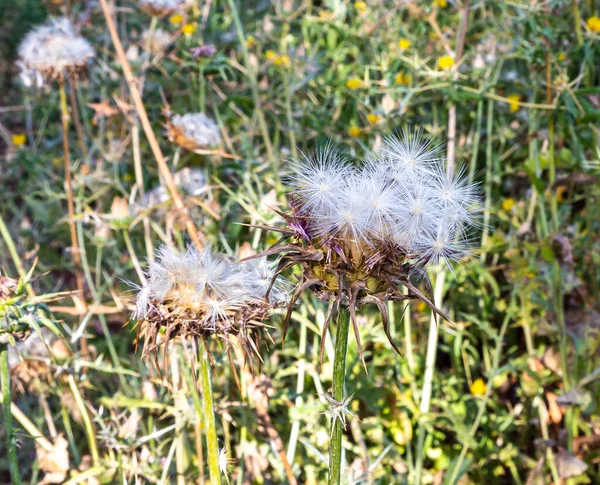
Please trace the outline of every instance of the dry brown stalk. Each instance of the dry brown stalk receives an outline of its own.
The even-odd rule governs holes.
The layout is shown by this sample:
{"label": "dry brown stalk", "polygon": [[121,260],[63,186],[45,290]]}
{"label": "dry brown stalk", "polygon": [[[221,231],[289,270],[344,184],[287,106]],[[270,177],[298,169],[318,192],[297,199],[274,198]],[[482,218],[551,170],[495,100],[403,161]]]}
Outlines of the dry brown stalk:
{"label": "dry brown stalk", "polygon": [[202,240],[204,240],[204,236],[198,232],[192,220],[174,181],[148,117],[138,86],[138,81],[134,75],[117,32],[111,12],[106,0],[100,0],[101,5],[110,35],[116,50],[117,57],[121,66],[130,91],[131,96],[146,136],[158,165],[160,173],[163,178],[172,197],[176,207],[183,215],[185,219],[186,229],[195,246],[199,249],[203,248]]}

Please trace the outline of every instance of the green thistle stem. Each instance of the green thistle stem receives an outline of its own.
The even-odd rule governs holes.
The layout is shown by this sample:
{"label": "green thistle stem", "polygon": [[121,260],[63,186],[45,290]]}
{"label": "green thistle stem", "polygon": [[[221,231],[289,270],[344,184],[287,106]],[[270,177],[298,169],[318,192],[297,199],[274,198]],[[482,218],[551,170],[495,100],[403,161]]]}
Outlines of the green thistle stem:
{"label": "green thistle stem", "polygon": [[[344,398],[345,369],[346,363],[347,347],[349,328],[349,315],[348,311],[340,309],[338,316],[334,358],[333,379],[333,398],[340,403]],[[340,485],[342,453],[342,436],[343,434],[342,423],[340,419],[335,419],[332,425],[331,438],[329,450],[329,485]]]}
{"label": "green thistle stem", "polygon": [[219,454],[218,442],[216,429],[211,379],[210,365],[210,361],[205,342],[200,342],[199,349],[199,359],[200,363],[202,394],[202,401],[203,415],[208,454],[208,463],[211,485],[220,485]]}
{"label": "green thistle stem", "polygon": [[17,456],[16,451],[16,446],[14,442],[14,433],[12,425],[11,399],[10,384],[10,374],[8,360],[8,345],[5,343],[0,344],[0,372],[4,421],[4,432],[6,441],[8,456],[9,467],[12,483],[15,485],[20,485],[21,483]]}

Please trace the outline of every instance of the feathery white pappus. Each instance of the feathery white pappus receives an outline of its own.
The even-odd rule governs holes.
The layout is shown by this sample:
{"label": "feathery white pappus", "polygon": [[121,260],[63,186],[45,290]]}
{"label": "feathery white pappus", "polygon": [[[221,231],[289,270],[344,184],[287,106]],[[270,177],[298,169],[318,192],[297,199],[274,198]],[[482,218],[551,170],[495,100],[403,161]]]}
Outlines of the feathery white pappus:
{"label": "feathery white pappus", "polygon": [[291,173],[287,179],[297,214],[306,218],[309,235],[326,239],[336,239],[348,241],[366,249],[382,244],[394,244],[411,258],[434,264],[442,260],[457,260],[464,256],[468,248],[471,231],[477,224],[481,205],[478,185],[468,182],[462,169],[451,175],[446,174],[441,148],[422,140],[420,132],[405,131],[401,136],[391,136],[385,139],[381,151],[367,155],[360,167],[353,168],[339,152],[328,145],[313,156],[291,162]]}
{"label": "feathery white pappus", "polygon": [[[180,252],[165,245],[158,249],[155,261],[150,262],[147,277],[148,283],[138,291],[135,316],[141,319],[153,310],[153,305],[165,304],[203,314],[204,323],[216,324],[221,321],[227,321],[228,315],[250,304],[264,304],[266,293],[273,276],[273,266],[264,258],[236,264],[224,255],[214,252],[210,247],[200,251],[189,245],[186,251]],[[287,301],[287,294],[284,282],[278,280],[269,294],[269,305],[279,306]]]}
{"label": "feathery white pappus", "polygon": [[94,51],[90,43],[76,32],[74,27],[70,20],[64,17],[52,19],[48,22],[35,28],[25,36],[18,49],[19,61],[24,68],[35,70],[44,76],[54,79],[61,79],[69,75],[76,75],[81,71],[85,71],[89,60],[95,56]]}
{"label": "feathery white pappus", "polygon": [[170,120],[174,133],[170,134],[174,141],[190,147],[194,146],[198,148],[207,147],[212,147],[221,143],[221,136],[218,125],[204,113],[200,112],[196,113],[188,113],[183,115],[177,114],[173,116]]}

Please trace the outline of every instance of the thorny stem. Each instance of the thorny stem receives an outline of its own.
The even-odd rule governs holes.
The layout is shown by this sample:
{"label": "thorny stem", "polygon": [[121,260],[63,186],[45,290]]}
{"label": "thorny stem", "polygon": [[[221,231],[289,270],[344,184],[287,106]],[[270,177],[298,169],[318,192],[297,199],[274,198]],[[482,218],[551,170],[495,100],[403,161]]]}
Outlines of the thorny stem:
{"label": "thorny stem", "polygon": [[201,393],[205,431],[207,446],[207,455],[210,479],[211,485],[220,485],[219,456],[218,438],[217,437],[212,390],[210,365],[210,361],[205,342],[201,341],[199,345],[199,353],[200,373],[202,393]]}
{"label": "thorny stem", "polygon": [[[341,309],[338,314],[333,371],[333,385],[332,396],[337,402],[342,402],[344,398],[344,391],[345,373],[349,327],[349,311]],[[342,434],[343,436],[342,421],[339,419],[334,419],[332,424],[331,437],[329,449],[329,474],[328,485],[340,485],[342,454]]]}
{"label": "thorny stem", "polygon": [[1,382],[4,423],[4,431],[8,455],[8,459],[11,478],[14,485],[21,485],[17,455],[16,452],[16,444],[14,440],[14,433],[12,425],[11,399],[10,384],[10,373],[8,361],[8,344],[2,343],[0,346],[0,378]]}

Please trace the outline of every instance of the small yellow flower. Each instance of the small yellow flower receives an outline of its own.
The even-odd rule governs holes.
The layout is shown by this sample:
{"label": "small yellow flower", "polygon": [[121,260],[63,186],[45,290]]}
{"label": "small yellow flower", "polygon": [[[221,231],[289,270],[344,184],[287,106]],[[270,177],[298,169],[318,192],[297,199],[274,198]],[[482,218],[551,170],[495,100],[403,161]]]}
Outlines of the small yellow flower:
{"label": "small yellow flower", "polygon": [[26,135],[24,134],[15,134],[13,135],[12,136],[12,144],[16,146],[22,146],[25,144],[26,140]]}
{"label": "small yellow flower", "polygon": [[363,1],[358,1],[354,3],[354,5],[355,9],[360,12],[365,12],[367,9],[367,3]]}
{"label": "small yellow flower", "polygon": [[419,301],[417,305],[417,311],[419,312],[423,312],[427,307],[426,303],[422,301]]}
{"label": "small yellow flower", "polygon": [[564,199],[564,194],[566,191],[568,186],[562,185],[556,188],[556,201],[558,202],[562,202]]}
{"label": "small yellow flower", "polygon": [[352,137],[359,137],[362,135],[362,131],[360,128],[356,127],[351,127],[348,131],[348,135]]}
{"label": "small yellow flower", "polygon": [[447,0],[434,0],[434,3],[438,6],[442,8],[445,8],[447,5]]}
{"label": "small yellow flower", "polygon": [[268,60],[272,60],[276,58],[277,56],[276,52],[272,50],[267,50],[265,54],[265,58]]}
{"label": "small yellow flower", "polygon": [[395,80],[396,84],[405,85],[409,85],[412,81],[412,75],[403,73],[399,73],[395,76]]}
{"label": "small yellow flower", "polygon": [[276,66],[285,67],[289,67],[291,63],[290,60],[289,56],[285,55],[281,55],[283,56],[276,56],[273,62]]}
{"label": "small yellow flower", "polygon": [[449,70],[453,66],[455,62],[453,57],[448,55],[439,58],[438,61],[439,66],[444,70]]}
{"label": "small yellow flower", "polygon": [[253,35],[249,35],[246,39],[245,43],[248,48],[253,48],[256,44],[256,40],[254,36]]}
{"label": "small yellow flower", "polygon": [[558,60],[562,62],[563,61],[566,59],[566,54],[563,52],[562,52],[557,56]]}
{"label": "small yellow flower", "polygon": [[507,98],[509,102],[509,106],[510,112],[515,112],[519,110],[520,106],[520,96],[517,94],[512,94],[508,96],[507,97]]}
{"label": "small yellow flower", "polygon": [[348,80],[347,79],[346,86],[348,89],[355,90],[361,88],[363,84],[361,80],[356,78],[352,78]]}
{"label": "small yellow flower", "polygon": [[591,16],[586,22],[586,24],[589,30],[596,33],[600,33],[600,18],[596,16]]}
{"label": "small yellow flower", "polygon": [[508,212],[509,211],[515,206],[515,200],[512,198],[506,198],[502,203],[502,208],[506,211]]}
{"label": "small yellow flower", "polygon": [[195,31],[196,33],[196,24],[185,24],[181,30],[185,35],[192,35]]}
{"label": "small yellow flower", "polygon": [[169,18],[169,22],[173,25],[176,26],[180,25],[183,21],[183,16],[180,14],[174,14]]}
{"label": "small yellow flower", "polygon": [[377,124],[381,119],[382,118],[378,115],[374,113],[367,115],[367,120],[368,120],[370,124]]}
{"label": "small yellow flower", "polygon": [[470,389],[471,394],[475,395],[482,396],[486,393],[487,389],[486,383],[480,378],[478,378],[471,384]]}
{"label": "small yellow flower", "polygon": [[401,39],[400,39],[398,43],[398,47],[403,50],[407,50],[411,45],[411,41],[407,39],[403,38]]}

